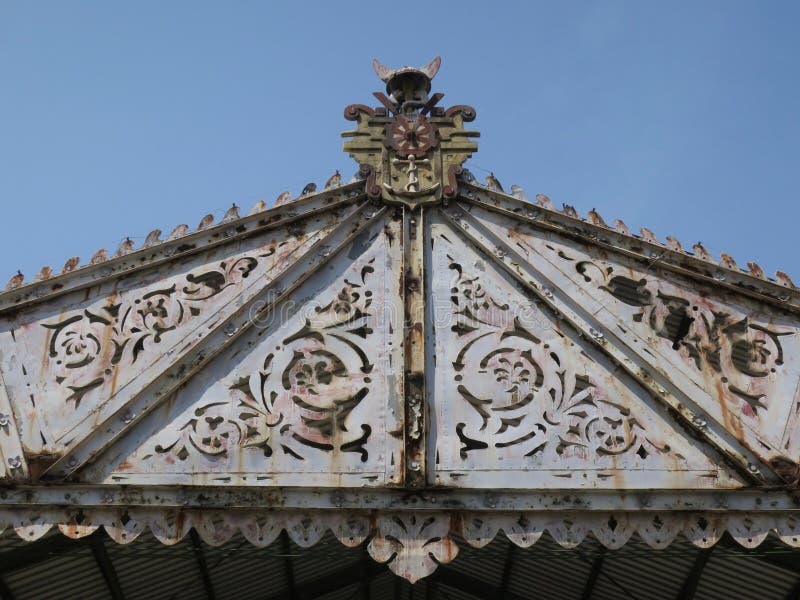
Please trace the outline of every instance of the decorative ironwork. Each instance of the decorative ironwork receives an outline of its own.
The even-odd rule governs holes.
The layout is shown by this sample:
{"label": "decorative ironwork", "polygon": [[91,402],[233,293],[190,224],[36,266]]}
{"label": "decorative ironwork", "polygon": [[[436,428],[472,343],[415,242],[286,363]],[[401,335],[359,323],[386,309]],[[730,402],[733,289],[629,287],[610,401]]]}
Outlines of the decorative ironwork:
{"label": "decorative ironwork", "polygon": [[[387,88],[375,94],[380,106],[349,105],[343,115],[355,124],[343,148],[360,165],[355,182],[343,186],[337,170],[318,195],[312,182],[289,207],[286,192],[269,212],[241,218],[234,204],[217,227],[209,214],[190,238],[182,225],[163,244],[155,230],[137,251],[127,238],[111,259],[101,250],[85,270],[74,257],[56,277],[46,268],[30,287],[17,274],[0,302],[0,461],[7,483],[0,495],[0,522],[30,541],[56,527],[76,539],[103,527],[116,542],[129,543],[148,528],[165,544],[175,544],[188,534],[218,546],[238,533],[262,548],[282,536],[308,548],[330,531],[346,546],[364,545],[372,558],[413,582],[457,557],[456,535],[475,548],[489,544],[501,530],[518,547],[534,545],[546,531],[563,548],[576,548],[591,534],[606,548],[620,548],[635,534],[653,548],[664,548],[680,535],[707,549],[726,531],[744,547],[756,547],[773,531],[788,545],[800,547],[800,521],[794,496],[800,477],[800,412],[796,289],[784,273],[775,284],[752,262],[747,276],[727,254],[718,266],[699,243],[692,258],[674,237],[664,245],[646,228],[635,238],[620,221],[614,232],[593,208],[585,222],[572,206],[558,213],[545,195],[531,205],[517,184],[507,196],[493,172],[480,187],[462,165],[477,150],[476,133],[464,127],[477,116],[470,106],[439,107],[443,94],[430,92],[439,57],[422,68],[373,66]],[[257,319],[282,311],[265,325]]]}
{"label": "decorative ironwork", "polygon": [[626,405],[623,399],[607,395],[588,374],[579,370],[580,363],[529,331],[519,315],[513,315],[508,304],[498,301],[487,292],[476,275],[467,273],[460,263],[452,259],[449,266],[456,274],[451,297],[455,319],[452,329],[460,343],[454,367],[454,386],[462,400],[480,416],[476,425],[461,421],[455,428],[461,443],[460,456],[465,460],[469,452],[514,447],[516,455],[530,457],[541,454],[552,463],[564,458],[576,457],[591,464],[600,456],[616,456],[630,453],[645,461],[652,455],[672,453],[669,446],[655,444],[647,438],[641,419]]}
{"label": "decorative ironwork", "polygon": [[765,326],[705,301],[662,290],[657,279],[644,277],[637,279],[616,273],[614,267],[603,267],[591,261],[579,261],[574,266],[585,282],[593,283],[619,301],[638,310],[632,317],[634,322],[645,326],[683,359],[699,371],[715,373],[719,384],[731,394],[731,399],[741,403],[742,414],[752,418],[768,407],[769,397],[752,384],[755,380],[764,379],[775,373],[785,362],[781,338],[795,334],[795,331],[783,330]]}
{"label": "decorative ironwork", "polygon": [[254,546],[265,547],[273,543],[282,530],[301,548],[313,547],[329,530],[344,546],[355,547],[370,538],[367,548],[372,559],[387,564],[392,571],[412,583],[434,572],[438,566],[457,559],[459,548],[450,536],[455,533],[471,546],[480,548],[491,542],[502,531],[510,542],[522,548],[533,546],[546,531],[564,549],[578,548],[590,534],[605,548],[620,549],[636,534],[650,547],[659,550],[668,547],[681,534],[696,547],[705,548],[713,547],[726,532],[741,546],[748,549],[758,548],[771,532],[789,547],[800,548],[800,519],[792,512],[769,514],[741,512],[576,512],[565,515],[538,512],[344,511],[240,510],[180,510],[141,507],[128,509],[50,509],[24,513],[0,509],[0,527],[12,527],[21,540],[32,541],[42,538],[56,526],[63,535],[76,539],[88,536],[102,527],[116,543],[128,544],[149,528],[161,544],[172,545],[178,543],[194,528],[205,543],[217,546],[229,541],[238,531]]}
{"label": "decorative ironwork", "polygon": [[[268,253],[221,262],[218,267],[185,276],[183,284],[174,283],[168,287],[151,290],[130,301],[119,303],[110,302],[99,310],[87,310],[66,316],[58,322],[41,324],[50,331],[48,357],[57,370],[56,381],[71,392],[65,399],[77,408],[85,394],[104,383],[122,363],[133,366],[147,346],[160,344],[165,336],[201,313],[202,304],[245,279],[254,271],[259,260],[274,253],[274,248]],[[103,363],[99,368],[86,369],[96,361]]]}
{"label": "decorative ironwork", "polygon": [[[373,366],[364,347],[373,332],[372,291],[367,288],[367,279],[374,271],[374,258],[362,268],[360,282],[347,281],[334,298],[323,307],[316,307],[300,328],[264,357],[262,365],[254,372],[229,383],[230,400],[218,400],[199,406],[191,419],[176,430],[179,436],[174,442],[155,445],[156,455],[168,455],[185,462],[195,451],[207,457],[227,455],[232,448],[259,448],[267,458],[279,447],[287,456],[303,461],[305,451],[356,452],[364,463],[368,458],[366,444],[373,429],[367,422],[355,427],[350,423],[349,414],[369,393]],[[360,365],[355,372],[348,367],[349,363]]]}
{"label": "decorative ironwork", "polygon": [[387,84],[388,97],[382,93],[375,94],[384,106],[375,110],[362,104],[349,105],[344,112],[345,118],[357,122],[357,129],[342,135],[353,139],[345,143],[345,149],[368,175],[368,191],[374,189],[386,203],[401,204],[411,207],[439,202],[455,193],[454,177],[463,162],[477,150],[477,144],[468,138],[479,136],[477,132],[464,130],[464,123],[475,119],[475,110],[462,104],[446,110],[435,106],[444,95],[436,94],[430,97],[431,80],[438,70],[439,57],[421,69],[406,67],[392,71],[376,61],[374,65],[377,73]]}

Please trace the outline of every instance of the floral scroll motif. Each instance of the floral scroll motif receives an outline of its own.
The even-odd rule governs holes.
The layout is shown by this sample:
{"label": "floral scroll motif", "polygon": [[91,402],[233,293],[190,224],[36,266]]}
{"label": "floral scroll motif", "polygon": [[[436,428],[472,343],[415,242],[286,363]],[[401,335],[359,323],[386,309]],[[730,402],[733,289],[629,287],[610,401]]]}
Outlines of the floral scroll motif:
{"label": "floral scroll motif", "polygon": [[768,407],[767,390],[770,375],[776,372],[784,362],[784,353],[780,338],[795,333],[791,331],[779,331],[762,325],[746,316],[742,317],[718,308],[701,298],[689,298],[666,292],[654,281],[643,277],[637,280],[627,276],[615,274],[612,267],[602,267],[593,262],[583,261],[574,265],[586,282],[594,282],[601,289],[623,303],[639,309],[633,316],[633,320],[644,325],[688,363],[702,373],[712,373],[720,384],[741,402],[743,415],[753,417]]}
{"label": "floral scroll motif", "polygon": [[486,292],[478,278],[467,275],[458,263],[452,260],[450,266],[458,275],[450,293],[456,319],[451,329],[458,337],[460,349],[453,364],[456,391],[479,418],[456,424],[456,432],[461,442],[460,458],[467,459],[469,452],[514,447],[515,453],[526,457],[547,456],[553,462],[569,458],[585,461],[595,461],[603,457],[634,453],[643,461],[653,454],[668,454],[672,449],[648,439],[644,427],[630,409],[615,398],[607,397],[600,382],[581,370],[581,362],[564,352],[560,344],[551,344],[537,337],[527,323],[529,315],[516,312],[507,304],[499,302]]}
{"label": "floral scroll motif", "polygon": [[362,346],[372,333],[373,316],[369,311],[372,301],[372,292],[366,288],[366,279],[375,269],[370,263],[361,270],[361,282],[348,281],[327,304],[314,308],[298,329],[266,356],[259,367],[243,377],[237,377],[228,384],[230,398],[205,404],[196,409],[193,417],[180,428],[178,437],[170,443],[156,445],[156,454],[172,456],[182,461],[197,453],[209,457],[229,455],[234,448],[258,448],[268,457],[278,450],[298,460],[304,460],[309,451],[356,453],[362,463],[368,460],[367,443],[373,428],[367,423],[354,424],[350,414],[369,393],[373,365]]}
{"label": "floral scroll motif", "polygon": [[86,393],[102,385],[122,363],[135,364],[145,350],[162,342],[166,335],[200,313],[202,303],[239,284],[257,267],[258,259],[274,254],[274,249],[268,253],[254,257],[244,257],[220,263],[218,267],[196,274],[188,274],[183,284],[174,283],[169,286],[148,291],[131,300],[118,303],[110,302],[103,307],[70,315],[55,323],[44,323],[43,327],[50,330],[48,355],[56,373],[56,381],[71,392],[65,400],[74,401],[76,409]]}

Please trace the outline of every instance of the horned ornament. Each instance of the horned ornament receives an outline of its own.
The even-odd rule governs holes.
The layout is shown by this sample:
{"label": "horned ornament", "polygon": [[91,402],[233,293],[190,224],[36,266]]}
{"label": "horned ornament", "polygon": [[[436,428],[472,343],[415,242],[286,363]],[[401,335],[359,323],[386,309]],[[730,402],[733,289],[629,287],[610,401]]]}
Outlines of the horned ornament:
{"label": "horned ornament", "polygon": [[390,69],[374,58],[373,63],[373,68],[380,79],[386,83],[386,91],[390,98],[400,109],[400,113],[407,113],[422,108],[428,100],[428,95],[431,89],[431,81],[438,71],[442,60],[438,55],[428,64],[419,68],[405,66],[394,70]]}

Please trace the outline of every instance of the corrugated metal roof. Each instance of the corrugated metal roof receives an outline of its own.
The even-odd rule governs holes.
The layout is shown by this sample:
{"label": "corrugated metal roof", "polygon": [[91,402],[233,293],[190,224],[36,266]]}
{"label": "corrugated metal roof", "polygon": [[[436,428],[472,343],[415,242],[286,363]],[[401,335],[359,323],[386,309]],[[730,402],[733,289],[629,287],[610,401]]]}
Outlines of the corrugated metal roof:
{"label": "corrugated metal roof", "polygon": [[280,545],[276,543],[266,548],[258,548],[253,546],[238,533],[227,543],[219,547],[203,546],[210,575],[215,587],[218,600],[245,600],[268,597],[274,597],[288,593],[289,585],[285,563],[285,556]]}
{"label": "corrugated metal roof", "polygon": [[[105,539],[108,553],[126,596],[132,598],[168,598],[176,600],[184,600],[203,597],[204,592],[197,561],[188,537],[173,546],[165,546],[152,536],[151,532],[145,532],[134,542],[127,545],[118,545]],[[93,559],[84,569],[88,572],[99,573],[98,567]],[[104,587],[106,594],[97,597],[107,597],[108,590]]]}
{"label": "corrugated metal roof", "polygon": [[531,597],[550,598],[580,598],[591,568],[591,560],[584,557],[592,554],[591,547],[588,543],[579,546],[580,552],[566,550],[554,542],[546,533],[538,542],[529,548],[519,549],[515,552],[514,559],[509,575],[508,590],[519,596],[525,598]]}
{"label": "corrugated metal roof", "polygon": [[[62,600],[68,598],[107,598],[108,590],[89,548],[63,556],[59,556],[5,576],[7,584],[15,596],[23,599],[52,600]],[[144,575],[140,571],[139,576]]]}

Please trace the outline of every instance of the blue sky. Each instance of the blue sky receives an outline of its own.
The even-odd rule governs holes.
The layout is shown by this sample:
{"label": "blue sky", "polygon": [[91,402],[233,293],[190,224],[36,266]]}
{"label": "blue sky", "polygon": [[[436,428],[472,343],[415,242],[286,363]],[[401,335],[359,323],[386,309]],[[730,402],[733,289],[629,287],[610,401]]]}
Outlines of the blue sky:
{"label": "blue sky", "polygon": [[356,166],[341,150],[340,132],[352,125],[341,117],[344,106],[354,102],[375,104],[370,92],[383,88],[369,65],[375,55],[388,66],[421,65],[440,53],[444,61],[433,88],[446,94],[443,105],[470,104],[478,110],[479,151],[467,165],[481,178],[492,169],[507,189],[513,184],[575,206],[582,215],[594,206],[609,223],[619,216],[634,230],[646,225],[662,239],[672,234],[689,247],[700,239],[712,253],[729,252],[742,265],[754,259],[769,273],[784,269],[800,284],[800,261],[796,249],[800,172],[800,35],[800,2],[629,2],[410,3],[258,2],[3,2],[0,6],[0,197],[3,225],[0,240],[0,273],[3,282],[20,268],[30,281],[43,264],[59,270],[69,256],[80,255],[85,263],[101,246],[112,252],[127,235],[141,242],[152,228],[168,231],[181,222],[193,228],[208,211],[219,217],[234,202],[247,209],[260,198],[270,203],[285,189],[297,194],[308,181],[323,182],[337,167],[349,178]]}

